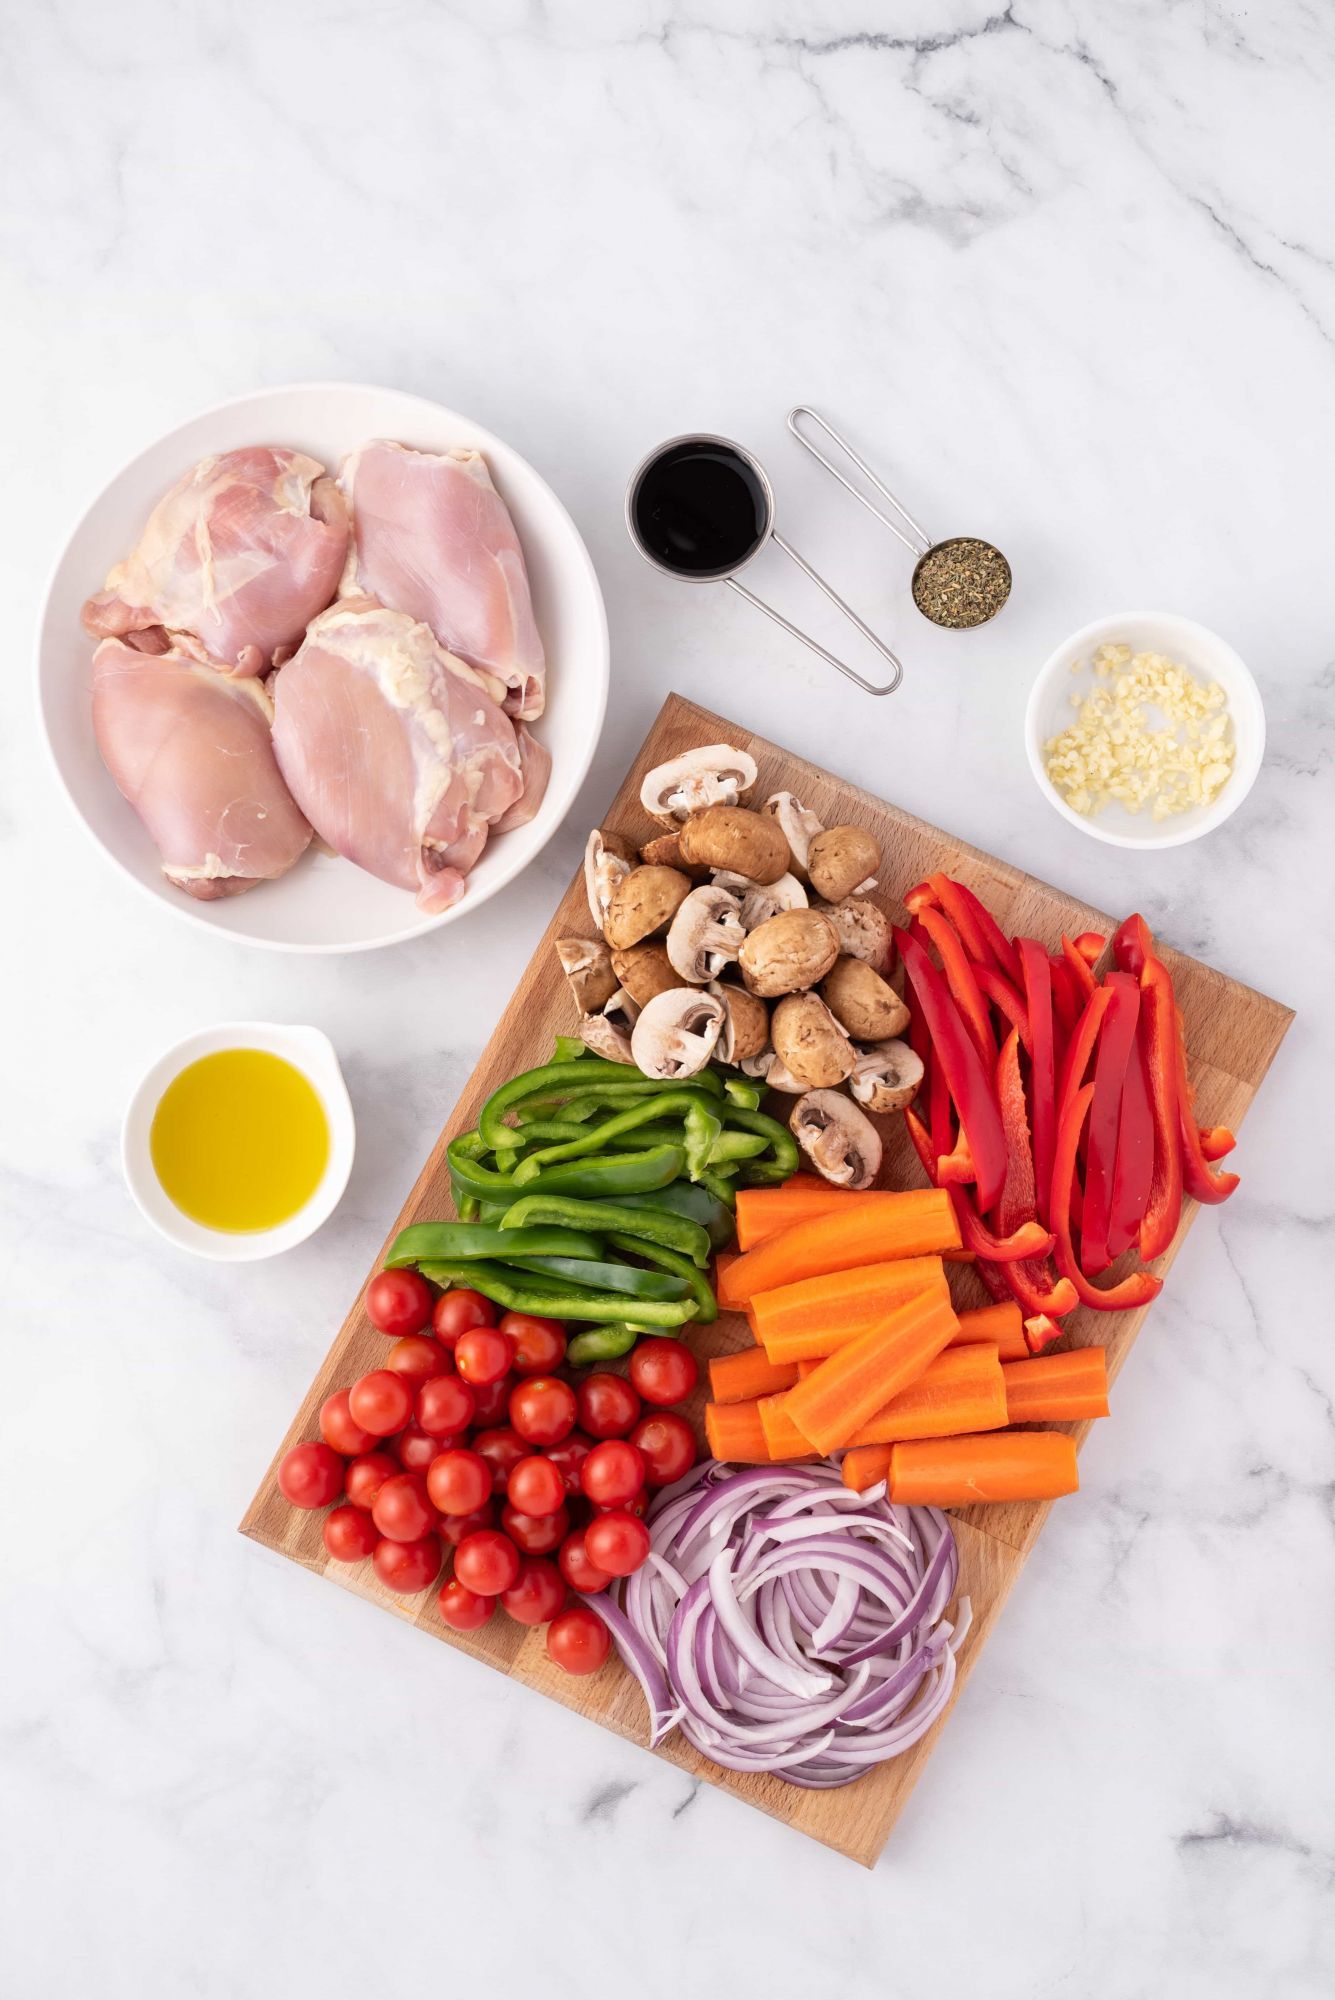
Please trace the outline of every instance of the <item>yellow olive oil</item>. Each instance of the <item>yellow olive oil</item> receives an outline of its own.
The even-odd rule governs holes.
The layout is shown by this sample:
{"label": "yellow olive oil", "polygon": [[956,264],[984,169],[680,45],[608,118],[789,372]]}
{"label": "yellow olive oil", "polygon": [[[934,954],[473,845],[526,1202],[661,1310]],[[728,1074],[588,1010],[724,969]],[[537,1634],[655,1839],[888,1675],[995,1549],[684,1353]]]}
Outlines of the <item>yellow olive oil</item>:
{"label": "yellow olive oil", "polygon": [[251,1233],[274,1227],[297,1213],[317,1190],[329,1159],[330,1137],[326,1112],[314,1088],[292,1063],[267,1051],[242,1048],[219,1051],[191,1063],[171,1081],[157,1105],[150,1132],[150,1154],[159,1182],[174,1205],[194,1221],[220,1232]]}

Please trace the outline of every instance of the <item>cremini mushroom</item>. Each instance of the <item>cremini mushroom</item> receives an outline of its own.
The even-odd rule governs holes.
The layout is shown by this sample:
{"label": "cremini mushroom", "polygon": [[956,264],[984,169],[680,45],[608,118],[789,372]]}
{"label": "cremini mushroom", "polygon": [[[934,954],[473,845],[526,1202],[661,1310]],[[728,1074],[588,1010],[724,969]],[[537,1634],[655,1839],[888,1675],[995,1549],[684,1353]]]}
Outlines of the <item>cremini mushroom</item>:
{"label": "cremini mushroom", "polygon": [[860,1042],[881,1041],[899,1034],[909,1023],[909,1009],[890,985],[870,964],[859,958],[844,955],[839,957],[821,984],[821,994],[833,1014],[847,1032]]}
{"label": "cremini mushroom", "polygon": [[631,1037],[632,1059],[644,1074],[652,1078],[668,1080],[695,1075],[709,1060],[722,1032],[726,1012],[724,1004],[715,994],[686,986],[658,994],[640,1013]]}
{"label": "cremini mushroom", "polygon": [[814,1089],[803,1095],[793,1109],[789,1123],[799,1145],[817,1171],[833,1184],[863,1190],[871,1185],[882,1161],[881,1139],[868,1118],[850,1099],[833,1089]]}
{"label": "cremini mushroom", "polygon": [[858,1053],[850,1083],[852,1093],[859,1103],[878,1114],[901,1110],[911,1102],[919,1090],[924,1074],[924,1066],[918,1055],[903,1040],[891,1039],[871,1045]]}
{"label": "cremini mushroom", "polygon": [[664,944],[659,940],[646,940],[634,946],[611,953],[612,968],[619,983],[642,1008],[659,993],[680,985],[680,977],[670,963]]}
{"label": "cremini mushroom", "polygon": [[807,868],[811,884],[819,896],[834,904],[856,893],[862,893],[876,886],[875,878],[880,865],[880,850],[875,838],[863,829],[849,825],[841,825],[823,831],[812,839],[808,852]]}
{"label": "cremini mushroom", "polygon": [[674,832],[661,834],[641,845],[639,853],[641,863],[673,867],[688,874],[696,881],[708,880],[709,871],[706,867],[689,865],[682,859],[679,836]]}
{"label": "cremini mushroom", "polygon": [[682,981],[701,985],[717,978],[725,966],[735,961],[745,939],[738,900],[726,890],[711,884],[695,889],[682,901],[673,918],[666,939],[666,954]]}
{"label": "cremini mushroom", "polygon": [[567,937],[556,939],[556,952],[581,1015],[599,1012],[616,991],[620,983],[607,946],[603,938],[589,939]]}
{"label": "cremini mushroom", "polygon": [[604,935],[612,949],[626,949],[645,938],[666,930],[681,904],[691,892],[691,882],[685,874],[672,868],[642,865],[632,869],[616,884],[608,904],[603,924]]}
{"label": "cremini mushroom", "polygon": [[768,1049],[770,1037],[769,1011],[763,1001],[740,986],[713,982],[708,989],[724,1002],[726,1017],[716,1053],[720,1061],[745,1067]]}
{"label": "cremini mushroom", "polygon": [[800,1096],[808,1087],[788,1071],[771,1046],[753,1058],[743,1062],[740,1066],[744,1073],[764,1082],[768,1088],[789,1095]]}
{"label": "cremini mushroom", "polygon": [[841,953],[864,960],[884,976],[889,970],[893,956],[893,937],[891,924],[884,912],[871,902],[856,898],[847,898],[835,904],[822,903],[817,906],[835,927]]}
{"label": "cremini mushroom", "polygon": [[769,796],[760,809],[761,814],[774,819],[784,836],[790,852],[790,869],[804,882],[807,875],[808,853],[811,840],[824,829],[817,815],[801,803],[792,792],[782,791]]}
{"label": "cremini mushroom", "polygon": [[687,865],[700,865],[715,870],[726,870],[759,884],[770,884],[789,871],[789,847],[776,821],[740,806],[716,805],[691,815],[682,826],[678,837],[681,856]]}
{"label": "cremini mushroom", "polygon": [[627,993],[618,989],[599,1012],[585,1015],[580,1022],[579,1036],[591,1050],[611,1060],[629,1064],[633,1062],[632,1034],[641,1010]]}
{"label": "cremini mushroom", "polygon": [[749,932],[782,910],[807,907],[808,900],[805,889],[795,875],[787,872],[771,883],[762,885],[730,870],[715,870],[713,879],[717,885],[726,888],[740,899],[742,927]]}
{"label": "cremini mushroom", "polygon": [[766,920],[747,936],[738,957],[744,981],[750,991],[766,998],[811,988],[827,974],[838,955],[837,937],[831,924],[818,912],[807,908],[784,911]]}
{"label": "cremini mushroom", "polygon": [[853,1072],[855,1056],[848,1036],[823,1001],[813,992],[786,995],[775,1007],[771,1024],[771,1036],[777,1059],[804,1088],[828,1088],[841,1082]]}
{"label": "cremini mushroom", "polygon": [[737,805],[749,792],[756,782],[757,770],[753,757],[725,743],[696,748],[652,769],[643,781],[640,797],[647,814],[671,832],[692,813],[716,804]]}
{"label": "cremini mushroom", "polygon": [[604,925],[608,903],[617,885],[636,865],[635,847],[620,835],[595,828],[589,834],[584,857],[585,884],[591,917],[601,931]]}

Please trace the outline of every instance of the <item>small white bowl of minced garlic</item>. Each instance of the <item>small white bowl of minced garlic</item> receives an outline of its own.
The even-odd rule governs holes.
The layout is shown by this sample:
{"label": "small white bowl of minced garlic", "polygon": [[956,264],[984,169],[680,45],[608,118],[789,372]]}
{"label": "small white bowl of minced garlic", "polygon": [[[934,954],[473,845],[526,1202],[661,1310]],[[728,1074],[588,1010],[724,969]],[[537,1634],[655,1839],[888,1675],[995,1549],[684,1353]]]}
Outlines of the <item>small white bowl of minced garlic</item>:
{"label": "small white bowl of minced garlic", "polygon": [[1260,770],[1265,740],[1264,710],[1256,683],[1238,654],[1217,635],[1191,619],[1168,613],[1132,613],[1101,619],[1078,630],[1053,652],[1037,676],[1028,702],[1025,724],[1026,753],[1038,787],[1062,816],[1096,838],[1126,848],[1164,848],[1192,841],[1221,824],[1244,800]]}

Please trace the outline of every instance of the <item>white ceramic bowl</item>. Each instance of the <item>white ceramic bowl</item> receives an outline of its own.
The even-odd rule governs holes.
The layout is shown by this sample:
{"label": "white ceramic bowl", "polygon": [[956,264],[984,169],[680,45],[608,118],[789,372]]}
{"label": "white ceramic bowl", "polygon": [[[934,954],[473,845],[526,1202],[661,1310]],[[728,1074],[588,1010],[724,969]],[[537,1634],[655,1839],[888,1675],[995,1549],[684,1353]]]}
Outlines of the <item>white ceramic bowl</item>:
{"label": "white ceramic bowl", "polygon": [[[1235,650],[1206,627],[1174,613],[1127,613],[1097,620],[1071,635],[1047,660],[1033,685],[1025,716],[1025,744],[1031,770],[1043,795],[1064,818],[1098,840],[1124,847],[1158,849],[1184,844],[1214,829],[1230,816],[1247,796],[1260,770],[1265,744],[1265,720],[1261,697],[1253,677]],[[1069,725],[1075,713],[1069,700],[1073,692],[1087,692],[1095,680],[1088,663],[1099,646],[1120,643],[1163,654],[1189,669],[1199,680],[1216,681],[1224,688],[1234,730],[1235,752],[1233,772],[1213,802],[1155,822],[1147,809],[1137,816],[1114,802],[1092,818],[1075,812],[1051,783],[1044,768],[1044,745]],[[1086,663],[1082,674],[1071,672],[1075,661]]]}
{"label": "white ceramic bowl", "polygon": [[[175,1246],[216,1261],[251,1262],[275,1255],[305,1240],[329,1218],[346,1188],[355,1152],[355,1126],[352,1108],[334,1046],[322,1032],[307,1026],[245,1022],[220,1024],[187,1037],[159,1058],[141,1081],[129,1102],[122,1127],[122,1167],[131,1195],[147,1220]],[[305,1205],[286,1221],[269,1230],[244,1233],[217,1231],[198,1223],[178,1209],[163,1190],[152,1163],[149,1140],[154,1113],[167,1087],[185,1067],[206,1055],[239,1048],[259,1049],[286,1059],[308,1080],[320,1099],[329,1121],[330,1155],[322,1179]]]}
{"label": "white ceramic bowl", "polygon": [[[56,769],[75,810],[99,846],[133,882],[178,916],[201,928],[255,945],[304,952],[347,952],[391,944],[443,926],[476,909],[510,881],[538,854],[564,818],[590,766],[606,707],[609,660],[606,615],[592,561],[571,518],[546,483],[515,450],[467,418],[425,399],[391,390],[340,384],[311,384],[254,393],[208,410],[151,445],[115,475],[75,527],[54,570],[41,616],[38,661],[40,710]],[[299,446],[335,470],[344,453],[377,436],[433,450],[468,444],[481,450],[513,515],[523,548],[549,667],[548,704],[535,732],[553,754],[552,776],[543,804],[531,823],[490,841],[459,904],[432,916],[416,910],[412,895],[313,847],[285,877],[236,897],[202,904],[167,883],[149,836],[102,766],[91,727],[89,681],[93,644],[80,626],[80,606],[102,583],[108,568],[132,548],[154,503],[191,464],[209,454],[256,442]]]}

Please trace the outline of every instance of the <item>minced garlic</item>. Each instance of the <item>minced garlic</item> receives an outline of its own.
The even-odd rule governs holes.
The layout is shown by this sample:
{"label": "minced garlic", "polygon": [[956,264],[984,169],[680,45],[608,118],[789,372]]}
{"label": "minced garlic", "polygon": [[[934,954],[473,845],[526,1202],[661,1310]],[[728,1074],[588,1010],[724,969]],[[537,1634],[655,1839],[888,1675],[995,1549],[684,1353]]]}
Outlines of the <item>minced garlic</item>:
{"label": "minced garlic", "polygon": [[[1071,704],[1077,712],[1075,722],[1045,744],[1045,770],[1051,782],[1075,812],[1091,817],[1114,801],[1134,815],[1147,806],[1154,821],[1211,801],[1230,777],[1235,751],[1224,689],[1216,683],[1202,684],[1186,669],[1163,655],[1146,652],[1134,654],[1128,644],[1100,646],[1091,663],[1099,684],[1086,694],[1072,693]],[[1070,671],[1078,673],[1084,663],[1075,661]],[[1154,710],[1166,726],[1155,726]]]}

